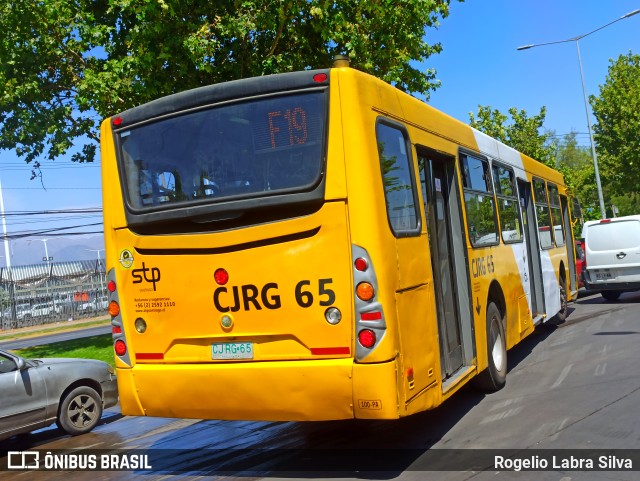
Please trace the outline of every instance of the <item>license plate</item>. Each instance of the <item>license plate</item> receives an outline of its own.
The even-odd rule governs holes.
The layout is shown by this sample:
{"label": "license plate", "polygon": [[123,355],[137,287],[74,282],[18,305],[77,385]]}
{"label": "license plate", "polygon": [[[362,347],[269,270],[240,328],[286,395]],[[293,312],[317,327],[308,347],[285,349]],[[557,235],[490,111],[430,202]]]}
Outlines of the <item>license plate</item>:
{"label": "license plate", "polygon": [[253,342],[226,342],[224,343],[212,343],[212,359],[216,360],[237,359],[253,359]]}
{"label": "license plate", "polygon": [[597,280],[612,279],[613,277],[612,273],[610,272],[605,272],[601,273],[596,273],[596,278]]}

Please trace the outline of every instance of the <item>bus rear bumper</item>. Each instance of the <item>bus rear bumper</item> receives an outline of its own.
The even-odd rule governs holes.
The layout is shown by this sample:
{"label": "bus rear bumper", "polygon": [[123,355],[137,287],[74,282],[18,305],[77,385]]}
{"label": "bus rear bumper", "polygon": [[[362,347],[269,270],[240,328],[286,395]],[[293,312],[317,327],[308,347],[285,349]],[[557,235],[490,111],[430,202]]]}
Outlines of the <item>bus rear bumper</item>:
{"label": "bus rear bumper", "polygon": [[137,364],[133,369],[119,369],[117,373],[122,414],[131,415],[203,419],[288,421],[349,419],[354,417],[352,405],[352,379],[353,359],[282,362],[267,362],[253,363],[157,365],[147,364]]}
{"label": "bus rear bumper", "polygon": [[[398,417],[397,393],[395,388],[396,366],[394,361],[377,364],[355,364],[351,358],[324,360],[220,364],[186,364],[178,365],[138,364],[132,369],[118,369],[117,374],[122,414],[128,415],[206,419],[270,421],[317,421],[359,418],[390,419]],[[353,392],[360,393],[355,400]]]}

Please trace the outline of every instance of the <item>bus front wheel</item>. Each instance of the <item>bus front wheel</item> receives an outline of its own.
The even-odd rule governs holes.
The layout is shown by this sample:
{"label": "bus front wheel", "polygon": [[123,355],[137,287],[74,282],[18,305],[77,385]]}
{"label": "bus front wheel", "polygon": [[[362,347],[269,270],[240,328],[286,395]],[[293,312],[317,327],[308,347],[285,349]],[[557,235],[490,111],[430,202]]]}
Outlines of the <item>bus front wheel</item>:
{"label": "bus front wheel", "polygon": [[485,392],[496,392],[506,384],[507,364],[506,337],[500,311],[494,302],[492,302],[488,305],[486,317],[486,336],[488,367],[473,379],[473,384],[476,389]]}

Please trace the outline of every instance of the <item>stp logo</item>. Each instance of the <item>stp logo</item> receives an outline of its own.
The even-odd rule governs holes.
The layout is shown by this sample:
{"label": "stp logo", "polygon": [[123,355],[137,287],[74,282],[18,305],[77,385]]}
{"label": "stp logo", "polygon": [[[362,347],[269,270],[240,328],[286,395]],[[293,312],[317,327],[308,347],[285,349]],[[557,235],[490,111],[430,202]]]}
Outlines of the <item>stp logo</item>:
{"label": "stp logo", "polygon": [[160,281],[161,277],[160,269],[156,267],[147,268],[143,261],[141,268],[135,269],[131,271],[134,279],[133,282],[135,284],[142,283],[144,279],[144,281],[149,282],[153,284],[153,290],[156,291],[156,283]]}

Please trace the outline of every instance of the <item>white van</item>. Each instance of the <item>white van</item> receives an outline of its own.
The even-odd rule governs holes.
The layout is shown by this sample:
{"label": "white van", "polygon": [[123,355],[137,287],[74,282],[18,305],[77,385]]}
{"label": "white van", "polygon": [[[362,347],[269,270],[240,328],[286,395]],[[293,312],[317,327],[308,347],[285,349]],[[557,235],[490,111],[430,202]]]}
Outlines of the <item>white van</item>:
{"label": "white van", "polygon": [[606,300],[616,300],[622,292],[640,290],[640,214],[622,217],[585,222],[582,233],[585,244],[585,259],[584,278],[586,290],[599,291]]}

